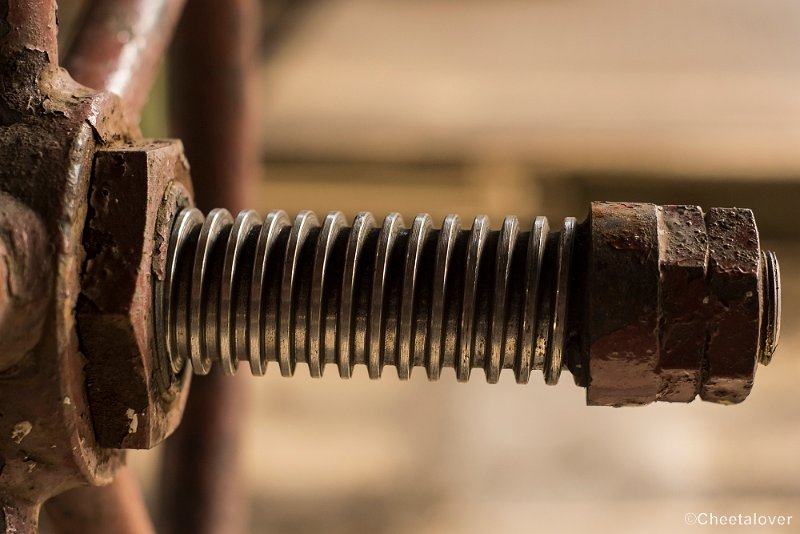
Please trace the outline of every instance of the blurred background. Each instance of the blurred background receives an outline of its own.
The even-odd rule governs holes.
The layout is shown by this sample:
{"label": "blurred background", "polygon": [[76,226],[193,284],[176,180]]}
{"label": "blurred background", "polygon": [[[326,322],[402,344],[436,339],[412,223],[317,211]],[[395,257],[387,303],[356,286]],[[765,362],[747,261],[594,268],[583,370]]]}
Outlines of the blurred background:
{"label": "blurred background", "polygon": [[[381,381],[369,381],[365,368],[357,368],[353,380],[343,382],[333,372],[313,381],[302,366],[294,379],[282,379],[274,365],[265,378],[239,381],[249,394],[243,454],[250,531],[298,533],[677,532],[718,529],[684,525],[686,512],[794,514],[792,527],[774,527],[775,532],[800,531],[800,357],[800,228],[796,206],[800,198],[800,3],[795,0],[494,0],[308,0],[265,3],[259,79],[261,177],[253,208],[355,213],[400,211],[409,222],[417,212],[429,212],[439,221],[449,212],[469,218],[484,212],[498,225],[504,215],[584,218],[590,199],[753,207],[765,247],[777,251],[783,271],[783,341],[770,367],[760,367],[753,392],[745,404],[729,407],[700,403],[619,409],[584,407],[584,393],[567,378],[550,388],[536,375],[528,386],[516,386],[510,371],[492,386],[477,372],[468,384],[458,384],[449,369],[438,383],[429,383],[420,369],[402,384],[390,368]],[[156,508],[160,450],[131,453],[130,459]],[[146,111],[143,129],[148,136],[166,135],[163,78]],[[76,2],[62,2],[61,25],[68,29]]]}

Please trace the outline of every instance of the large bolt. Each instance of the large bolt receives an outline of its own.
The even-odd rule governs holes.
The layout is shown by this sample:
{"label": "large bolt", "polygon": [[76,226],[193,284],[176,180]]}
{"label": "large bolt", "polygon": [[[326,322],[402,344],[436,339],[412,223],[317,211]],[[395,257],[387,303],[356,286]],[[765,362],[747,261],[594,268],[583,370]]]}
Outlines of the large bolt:
{"label": "large bolt", "polygon": [[321,376],[327,364],[335,364],[341,377],[350,377],[355,364],[365,364],[372,378],[380,377],[385,365],[395,365],[401,379],[407,379],[415,365],[426,368],[429,379],[438,379],[444,367],[454,368],[458,381],[467,381],[473,368],[483,368],[489,382],[497,382],[503,369],[512,369],[518,383],[527,383],[531,370],[542,370],[547,384],[556,383],[563,368],[572,371],[578,384],[587,387],[587,403],[601,405],[645,404],[653,401],[690,402],[699,393],[704,400],[725,403],[740,402],[749,394],[757,362],[768,363],[777,342],[779,327],[779,273],[774,254],[761,251],[751,211],[713,208],[705,214],[696,206],[657,206],[650,204],[594,203],[584,224],[568,218],[552,232],[545,217],[537,217],[530,228],[522,228],[515,217],[506,217],[500,230],[491,230],[487,218],[479,215],[466,230],[457,216],[448,216],[437,230],[428,215],[418,215],[408,229],[399,214],[388,215],[379,227],[369,213],[358,214],[351,227],[337,211],[320,222],[312,212],[301,212],[292,224],[284,212],[270,212],[264,220],[250,210],[234,218],[226,210],[214,210],[205,218],[196,208],[180,211],[173,224],[164,279],[156,282],[156,328],[164,373],[177,376],[187,364],[198,374],[206,374],[215,362],[232,375],[241,360],[249,362],[252,374],[263,375],[269,361],[277,362],[283,375],[292,376],[297,362],[307,362],[312,376]]}

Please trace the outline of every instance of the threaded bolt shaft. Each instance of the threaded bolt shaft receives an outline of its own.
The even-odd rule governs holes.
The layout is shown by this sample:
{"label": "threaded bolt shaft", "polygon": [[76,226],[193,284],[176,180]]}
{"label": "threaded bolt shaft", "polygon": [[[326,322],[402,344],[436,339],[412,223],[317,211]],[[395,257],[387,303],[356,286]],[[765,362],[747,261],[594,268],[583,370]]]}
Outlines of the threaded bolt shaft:
{"label": "threaded bolt shaft", "polygon": [[253,375],[264,375],[268,361],[277,362],[283,376],[293,376],[297,362],[306,362],[313,377],[321,377],[327,364],[336,364],[341,376],[349,379],[356,364],[365,364],[372,379],[381,377],[385,365],[395,365],[400,379],[408,379],[414,366],[424,367],[430,380],[438,380],[443,368],[453,368],[459,381],[467,381],[473,368],[483,368],[488,382],[497,383],[503,369],[512,369],[518,383],[528,383],[531,370],[542,370],[546,384],[556,384],[563,368],[570,369],[579,385],[587,387],[587,403],[611,405],[641,404],[654,401],[688,402],[698,395],[712,402],[740,402],[751,391],[756,363],[768,364],[778,342],[780,327],[780,275],[775,254],[761,250],[752,212],[738,208],[711,208],[705,215],[699,207],[595,202],[585,223],[567,217],[557,230],[550,230],[546,217],[536,217],[531,228],[523,230],[515,217],[506,217],[499,230],[491,230],[487,216],[477,216],[467,230],[456,215],[448,215],[438,229],[427,214],[418,215],[407,229],[400,214],[389,214],[379,226],[370,213],[359,213],[350,227],[341,212],[330,212],[321,223],[311,211],[301,212],[292,223],[283,211],[272,211],[262,220],[255,211],[242,211],[236,218],[221,208],[204,215],[194,207],[181,210],[175,217],[167,249],[165,275],[155,283],[155,323],[163,383],[168,386],[190,361],[192,372],[206,375],[215,363],[227,374],[235,374],[240,360],[248,361]]}
{"label": "threaded bolt shaft", "polygon": [[262,376],[269,361],[278,362],[282,375],[292,376],[297,362],[307,362],[312,376],[321,377],[326,364],[337,364],[340,376],[350,378],[355,364],[366,364],[371,378],[380,378],[385,365],[395,365],[400,379],[408,379],[414,366],[426,367],[428,378],[438,380],[443,367],[454,367],[458,381],[468,381],[472,368],[484,368],[488,382],[497,382],[502,369],[511,367],[519,383],[527,383],[532,369],[542,370],[547,384],[555,384],[566,362],[568,296],[577,225],[574,218],[565,219],[559,231],[550,231],[546,217],[537,217],[529,230],[522,230],[516,217],[506,217],[499,231],[491,230],[487,216],[476,216],[470,229],[463,229],[457,215],[448,216],[437,230],[428,214],[418,215],[407,229],[400,214],[389,214],[379,228],[370,213],[360,213],[349,227],[341,212],[328,213],[321,225],[313,212],[302,211],[292,223],[283,211],[272,211],[263,220],[253,211],[242,211],[235,219],[225,210],[212,210],[205,219],[199,210],[189,208],[178,214],[170,238],[165,279],[156,285],[156,323],[164,357],[175,374],[190,360],[194,374],[206,374],[215,362],[229,375],[236,371],[239,360],[248,360],[253,374]]}

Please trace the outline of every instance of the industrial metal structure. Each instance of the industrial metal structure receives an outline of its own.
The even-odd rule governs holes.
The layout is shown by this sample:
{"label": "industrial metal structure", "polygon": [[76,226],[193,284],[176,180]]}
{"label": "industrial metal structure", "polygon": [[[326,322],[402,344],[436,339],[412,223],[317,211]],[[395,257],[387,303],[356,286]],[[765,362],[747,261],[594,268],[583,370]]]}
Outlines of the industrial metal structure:
{"label": "industrial metal structure", "polygon": [[[273,361],[287,377],[303,361],[319,377],[330,363],[346,379],[356,364],[365,364],[374,379],[390,364],[406,379],[417,365],[434,381],[449,366],[463,382],[479,367],[493,383],[508,368],[522,384],[538,369],[552,385],[566,368],[586,391],[588,404],[612,406],[703,400],[721,403],[741,403],[751,390],[756,366],[769,363],[779,337],[780,285],[777,259],[761,248],[753,214],[747,209],[596,202],[583,223],[569,217],[552,229],[542,216],[528,225],[508,216],[497,231],[484,216],[469,223],[449,215],[438,228],[426,214],[407,225],[397,213],[379,222],[364,212],[350,224],[338,211],[321,218],[304,211],[292,221],[280,210],[262,216],[244,207],[253,149],[248,127],[255,4],[249,0],[216,3],[174,0],[96,0],[62,69],[56,43],[55,0],[10,0],[0,3],[0,353],[0,508],[4,532],[34,532],[43,502],[62,532],[146,532],[152,529],[138,491],[124,467],[124,449],[155,447],[183,424],[166,454],[172,470],[163,490],[175,517],[162,520],[166,531],[221,532],[235,527],[224,506],[231,498],[227,451],[236,442],[236,391],[226,379],[243,360],[257,376]],[[139,114],[179,19],[170,67],[172,112],[180,140],[143,140],[138,128]],[[206,375],[215,366],[224,371],[188,390],[192,374]],[[177,490],[177,481],[198,477],[191,494]],[[195,467],[199,461],[215,466],[202,476]]]}

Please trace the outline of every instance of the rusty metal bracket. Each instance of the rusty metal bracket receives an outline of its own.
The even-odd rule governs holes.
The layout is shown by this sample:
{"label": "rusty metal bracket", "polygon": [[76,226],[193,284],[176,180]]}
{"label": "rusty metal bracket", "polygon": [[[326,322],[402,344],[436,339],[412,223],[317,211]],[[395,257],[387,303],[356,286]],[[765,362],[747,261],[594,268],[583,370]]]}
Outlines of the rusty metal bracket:
{"label": "rusty metal bracket", "polygon": [[[35,532],[41,502],[74,486],[108,484],[124,460],[123,450],[103,446],[94,413],[103,414],[92,402],[84,366],[97,358],[87,357],[76,323],[85,257],[84,235],[96,150],[113,146],[123,147],[136,140],[139,134],[126,118],[120,99],[111,93],[94,91],[76,83],[59,67],[56,43],[56,6],[51,0],[13,0],[0,4],[0,161],[0,253],[2,257],[0,303],[0,332],[4,333],[0,360],[0,523],[7,532]],[[151,445],[171,428],[163,409],[151,428],[146,414],[165,402],[150,397],[143,408],[143,428],[148,430]],[[154,386],[147,394],[161,394]],[[176,180],[188,181],[176,171]],[[180,417],[171,418],[173,428]],[[145,245],[152,250],[152,238]],[[159,176],[169,175],[159,168]]]}
{"label": "rusty metal bracket", "polygon": [[3,507],[7,532],[12,524],[20,531],[32,530],[41,501],[66,489],[86,483],[100,484],[109,482],[124,459],[121,451],[102,448],[95,439],[83,370],[84,360],[75,326],[75,310],[79,294],[83,252],[82,239],[94,153],[98,145],[123,142],[132,136],[120,114],[118,100],[110,94],[96,93],[78,85],[58,69],[54,38],[47,39],[55,25],[55,11],[45,2],[7,2],[3,22],[0,70],[3,74],[0,108],[0,173],[5,244],[13,249],[17,259],[5,262],[7,285],[11,292],[5,302],[15,310],[13,318],[4,313],[3,320],[30,325],[29,338],[4,355],[0,381],[0,503]]}

